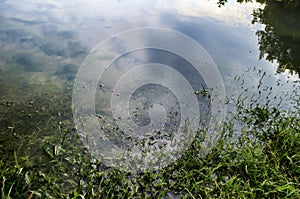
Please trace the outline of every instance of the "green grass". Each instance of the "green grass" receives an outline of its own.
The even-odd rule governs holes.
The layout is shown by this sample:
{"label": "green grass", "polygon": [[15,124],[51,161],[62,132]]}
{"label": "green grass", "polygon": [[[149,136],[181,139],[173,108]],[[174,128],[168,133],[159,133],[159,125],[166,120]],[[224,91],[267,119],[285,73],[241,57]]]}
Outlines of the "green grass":
{"label": "green grass", "polygon": [[[238,140],[230,142],[234,124],[230,123],[225,124],[219,141],[213,151],[204,158],[198,158],[199,143],[195,142],[180,160],[161,171],[145,173],[134,176],[128,173],[124,173],[111,169],[101,170],[100,163],[90,158],[74,157],[64,154],[50,156],[48,164],[33,168],[24,168],[16,161],[9,163],[1,159],[0,164],[1,193],[3,198],[78,198],[158,198],[172,196],[191,198],[300,198],[300,118],[293,115],[285,116],[275,110],[271,110],[269,116],[268,122],[261,124],[254,128],[251,123],[247,126],[243,126],[243,130]],[[257,109],[253,114],[257,114],[262,110]],[[253,140],[252,136],[258,138]]]}
{"label": "green grass", "polygon": [[[159,171],[137,174],[125,173],[106,167],[86,153],[71,122],[70,96],[66,96],[65,92],[54,85],[47,85],[47,88],[39,88],[34,95],[35,102],[30,103],[32,98],[28,96],[18,102],[13,98],[9,104],[2,100],[1,114],[0,143],[0,184],[1,198],[177,198],[300,198],[300,148],[299,85],[296,81],[295,90],[290,97],[293,108],[289,110],[282,109],[278,106],[272,106],[268,99],[265,104],[247,103],[247,92],[240,95],[236,101],[237,113],[224,123],[219,133],[220,138],[212,151],[203,158],[199,158],[201,139],[201,135],[205,134],[205,129],[199,130],[199,136],[178,161]],[[46,110],[42,115],[35,115],[37,110],[42,104]],[[49,91],[46,97],[36,93],[43,93],[45,89]],[[23,84],[15,84],[16,90]],[[13,110],[15,115],[6,114]],[[25,113],[20,111],[25,109]]]}

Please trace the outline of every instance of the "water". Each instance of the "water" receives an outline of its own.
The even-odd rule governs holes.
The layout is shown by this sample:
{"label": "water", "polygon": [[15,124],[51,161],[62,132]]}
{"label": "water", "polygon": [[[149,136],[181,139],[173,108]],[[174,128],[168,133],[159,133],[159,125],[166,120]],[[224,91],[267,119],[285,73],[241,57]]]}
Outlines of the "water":
{"label": "water", "polygon": [[[274,28],[274,35],[258,33],[277,20],[278,6],[274,3],[268,2],[267,6],[256,3],[249,3],[241,4],[231,1],[223,7],[219,8],[215,1],[137,1],[85,1],[81,0],[69,1],[39,1],[32,0],[16,1],[0,1],[0,104],[0,138],[1,156],[9,159],[14,150],[19,152],[21,157],[31,157],[24,162],[30,167],[39,161],[45,147],[56,142],[65,136],[60,125],[67,129],[68,133],[76,135],[72,115],[72,90],[77,71],[86,57],[98,44],[116,34],[136,28],[153,27],[172,29],[187,35],[199,43],[207,52],[217,67],[223,80],[226,97],[230,100],[237,96],[247,87],[247,95],[259,96],[258,85],[262,83],[273,88],[270,96],[280,96],[284,99],[293,91],[293,81],[299,80],[299,60],[300,32],[299,23],[291,23],[286,32]],[[122,77],[124,71],[123,64],[143,64],[153,62],[169,65],[186,75],[195,90],[209,90],[209,84],[195,74],[186,63],[170,53],[151,49],[139,49],[123,56],[114,63],[113,70],[106,74],[107,81],[117,77]],[[179,100],[171,95],[162,96],[160,101],[150,97],[139,97],[149,89],[159,90],[155,84],[149,87],[142,87],[140,93],[135,93],[131,99],[136,98],[138,102],[130,107],[132,119],[134,109],[147,108],[138,113],[135,122],[143,126],[150,124],[150,119],[160,112],[157,107],[152,110],[151,100],[157,104],[171,96],[170,104]],[[96,111],[108,125],[104,125],[106,130],[116,129],[109,107],[96,97]],[[176,123],[180,121],[180,115],[176,115],[181,106],[167,107],[167,113],[162,113],[167,119],[167,126],[163,128],[165,133],[176,128]],[[260,19],[262,23],[253,23],[253,10],[258,8],[274,11],[273,18],[264,17]],[[202,102],[199,108],[200,112],[211,110],[210,97],[201,94],[197,99]],[[126,52],[127,47],[121,40],[121,45],[116,45],[112,52]],[[104,88],[107,94],[114,90],[105,84],[97,92],[96,96],[100,96]],[[299,9],[291,10],[292,20],[299,19]],[[272,44],[271,38],[277,34],[276,41],[283,37],[279,46]],[[284,100],[283,107],[289,108],[289,100]],[[261,81],[262,70],[266,72],[266,77]],[[169,93],[162,86],[160,93]],[[205,114],[200,120],[209,120]],[[292,70],[282,70],[282,66]],[[141,42],[136,39],[128,42]],[[114,139],[119,136],[110,134]],[[113,142],[121,145],[118,140]],[[281,74],[277,73],[279,66]],[[271,47],[278,50],[267,49]],[[278,82],[279,86],[273,87]]]}

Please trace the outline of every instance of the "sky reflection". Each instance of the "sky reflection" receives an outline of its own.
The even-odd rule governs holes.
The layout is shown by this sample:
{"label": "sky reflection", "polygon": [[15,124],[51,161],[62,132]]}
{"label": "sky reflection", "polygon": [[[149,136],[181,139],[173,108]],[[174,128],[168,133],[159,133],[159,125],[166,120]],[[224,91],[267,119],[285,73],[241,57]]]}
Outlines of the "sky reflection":
{"label": "sky reflection", "polygon": [[[55,33],[67,32],[89,50],[93,49],[96,45],[115,34],[135,28],[148,27],[157,27],[174,29],[191,37],[201,44],[207,51],[213,59],[218,67],[224,79],[228,92],[236,91],[233,76],[242,74],[249,68],[262,68],[270,73],[274,75],[277,67],[275,65],[264,60],[258,60],[259,54],[257,39],[255,32],[264,26],[251,23],[252,19],[252,10],[262,5],[255,3],[239,4],[232,0],[224,7],[218,8],[216,1],[201,0],[196,0],[182,1],[178,0],[152,1],[144,1],[134,0],[130,1],[120,0],[109,1],[99,0],[94,0],[86,1],[82,0],[66,1],[50,0],[46,1],[30,0],[25,0],[21,2],[16,0],[11,0],[0,3],[1,21],[1,30],[20,30],[29,32],[48,41],[50,32],[55,39]],[[254,82],[250,80],[246,83],[250,85]],[[281,77],[287,77],[287,75],[281,75]],[[80,61],[76,64],[80,65]]]}

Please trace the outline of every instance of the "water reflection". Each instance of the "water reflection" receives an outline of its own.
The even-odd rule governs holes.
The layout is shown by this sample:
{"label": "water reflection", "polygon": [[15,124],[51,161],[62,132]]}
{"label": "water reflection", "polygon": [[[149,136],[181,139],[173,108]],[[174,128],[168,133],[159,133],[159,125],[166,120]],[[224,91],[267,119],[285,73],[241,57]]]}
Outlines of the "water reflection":
{"label": "water reflection", "polygon": [[[58,121],[72,119],[70,104],[71,91],[67,87],[73,83],[80,65],[88,53],[99,43],[117,33],[134,28],[153,26],[174,29],[191,37],[202,45],[208,52],[218,67],[220,71],[226,87],[226,91],[229,98],[234,94],[239,94],[241,90],[235,81],[236,76],[243,76],[243,84],[253,89],[246,92],[250,96],[258,93],[256,84],[260,82],[260,78],[253,74],[257,71],[263,69],[272,75],[264,82],[271,85],[278,79],[287,79],[286,75],[275,75],[277,66],[275,60],[279,65],[279,72],[286,68],[299,73],[300,36],[299,17],[299,4],[297,0],[290,4],[274,1],[261,1],[264,5],[256,3],[240,4],[230,0],[226,6],[218,9],[217,1],[198,0],[182,1],[177,0],[159,1],[102,1],[92,0],[58,1],[54,0],[44,1],[27,0],[20,2],[16,0],[0,1],[0,93],[2,105],[0,109],[1,116],[7,118],[1,122],[1,141],[6,139],[7,127],[20,126],[13,129],[22,129],[27,125],[37,126],[34,130],[38,131],[39,135],[50,132],[49,125],[56,125]],[[179,71],[186,71],[187,75],[192,75],[189,79],[195,87],[206,84],[200,79],[193,78],[193,71],[180,68],[182,60],[165,53],[154,51],[135,51],[135,57],[139,53],[141,58],[146,54],[145,63],[149,60],[160,62],[177,67]],[[292,89],[291,85],[285,85],[272,91],[272,95],[282,95],[281,91]],[[40,99],[32,109],[26,109],[27,105],[36,99]],[[202,98],[203,104],[202,109],[209,109],[209,100]],[[39,123],[40,115],[46,113],[43,123]],[[12,101],[20,105],[13,107],[6,104]],[[148,123],[147,116],[141,119],[141,123]],[[30,134],[33,128],[28,128],[24,134]],[[254,21],[259,23],[252,24],[254,8]],[[35,121],[28,117],[34,115]],[[64,103],[63,109],[57,108]],[[15,116],[22,112],[22,117]],[[18,118],[24,122],[18,123]],[[67,113],[61,118],[63,112]],[[257,43],[257,34],[259,39]]]}
{"label": "water reflection", "polygon": [[259,42],[260,58],[266,57],[267,60],[272,62],[276,60],[278,63],[278,67],[277,71],[282,72],[287,69],[294,73],[298,73],[299,77],[300,75],[300,23],[298,23],[300,20],[300,1],[263,1],[265,5],[264,9],[257,9],[254,13],[254,22],[265,24],[264,30],[257,31]]}
{"label": "water reflection", "polygon": [[[256,8],[253,12],[253,23],[260,23],[264,25],[264,30],[257,30],[256,34],[258,37],[258,41],[260,53],[259,58],[261,59],[265,57],[265,59],[271,62],[277,61],[278,65],[277,72],[281,73],[288,69],[292,74],[295,73],[300,76],[300,56],[299,58],[300,50],[300,24],[296,22],[300,21],[300,14],[299,10],[300,6],[300,0],[291,1],[289,0],[285,1],[257,0],[264,6],[260,8]],[[228,0],[219,0],[218,2],[219,6],[224,5]],[[237,1],[240,2],[248,2],[247,0]]]}
{"label": "water reflection", "polygon": [[[297,56],[299,49],[299,28],[295,22],[300,18],[297,9],[299,4],[295,3],[288,6],[281,6],[282,3],[270,1],[261,1],[265,6],[255,3],[240,4],[230,1],[223,8],[217,8],[217,2],[203,1],[188,1],[184,2],[178,1],[127,2],[123,1],[113,1],[109,3],[102,1],[92,1],[88,3],[78,0],[70,2],[64,1],[59,2],[55,1],[40,2],[30,0],[21,4],[16,1],[3,1],[0,8],[2,15],[0,35],[1,44],[9,42],[23,46],[37,47],[48,56],[61,56],[75,59],[85,53],[84,46],[90,49],[100,42],[118,32],[138,27],[155,26],[170,28],[183,32],[194,38],[206,48],[217,63],[221,70],[226,70],[225,75],[233,65],[238,65],[244,69],[255,65],[262,66],[267,70],[273,71],[272,64],[257,62],[256,55],[260,54],[261,59],[265,54],[267,60],[271,61],[278,60],[280,70],[286,68],[299,72],[299,60]],[[251,25],[252,9],[256,9],[254,15],[256,20],[267,25],[263,31],[257,24]],[[259,52],[256,47],[257,39],[254,34],[256,30],[259,37]],[[286,20],[289,23],[278,23]],[[235,56],[238,51],[239,57]],[[76,42],[70,38],[75,38]],[[3,50],[8,48],[3,46]],[[228,50],[233,52],[228,54]],[[220,0],[219,3],[225,2]]]}

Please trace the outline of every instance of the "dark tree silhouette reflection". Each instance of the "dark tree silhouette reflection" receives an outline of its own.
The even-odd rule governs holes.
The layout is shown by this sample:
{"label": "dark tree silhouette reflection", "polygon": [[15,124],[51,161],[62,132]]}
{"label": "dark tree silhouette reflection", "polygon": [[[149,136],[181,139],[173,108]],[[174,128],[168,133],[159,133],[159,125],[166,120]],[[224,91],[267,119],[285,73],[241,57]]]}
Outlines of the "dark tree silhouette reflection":
{"label": "dark tree silhouette reflection", "polygon": [[[271,62],[277,61],[278,65],[277,71],[280,73],[288,69],[292,74],[297,73],[300,77],[300,0],[257,0],[257,2],[265,5],[263,9],[259,8],[253,11],[253,23],[260,23],[265,25],[264,30],[258,30],[256,33],[258,37],[258,41],[260,53],[260,59],[263,58]],[[219,6],[224,5],[228,0],[219,0]],[[236,0],[241,3],[244,2],[249,2],[249,0]]]}

